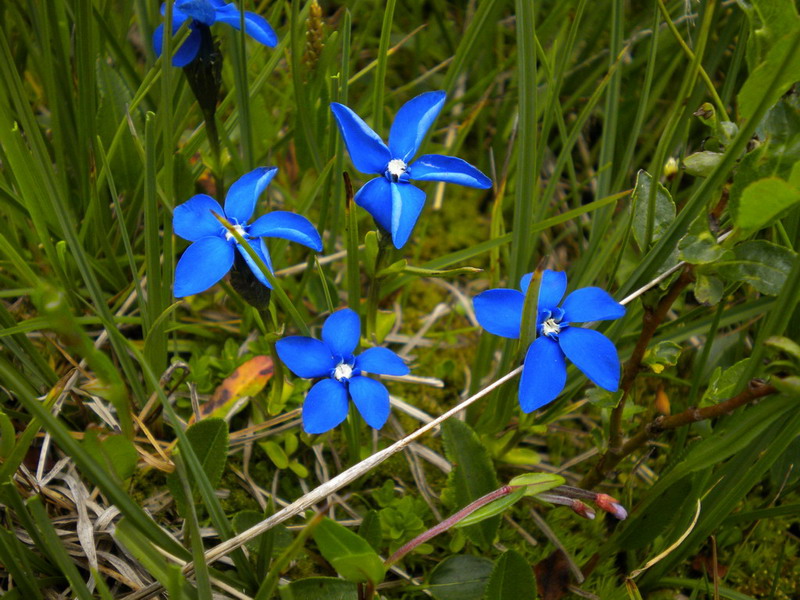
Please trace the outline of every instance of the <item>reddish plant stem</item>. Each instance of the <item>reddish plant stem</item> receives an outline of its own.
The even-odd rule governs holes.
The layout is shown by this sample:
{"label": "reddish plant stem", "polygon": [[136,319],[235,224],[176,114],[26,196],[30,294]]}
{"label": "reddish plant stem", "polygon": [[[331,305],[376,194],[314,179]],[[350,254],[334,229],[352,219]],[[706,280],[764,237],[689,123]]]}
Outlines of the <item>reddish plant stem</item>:
{"label": "reddish plant stem", "polygon": [[629,359],[624,367],[620,383],[622,395],[618,405],[613,409],[610,420],[609,439],[609,447],[594,467],[584,478],[579,485],[584,488],[590,488],[600,482],[606,473],[611,470],[610,463],[618,464],[622,447],[622,421],[626,401],[635,380],[640,370],[647,348],[657,329],[674,303],[687,286],[694,280],[693,269],[691,265],[687,265],[654,309],[645,308],[640,336]]}
{"label": "reddish plant stem", "polygon": [[400,548],[384,562],[387,567],[402,559],[407,554],[415,548],[432,538],[446,531],[457,523],[477,510],[493,501],[508,495],[520,487],[525,486],[510,486],[506,485],[485,495],[471,503],[430,529],[424,532]]}

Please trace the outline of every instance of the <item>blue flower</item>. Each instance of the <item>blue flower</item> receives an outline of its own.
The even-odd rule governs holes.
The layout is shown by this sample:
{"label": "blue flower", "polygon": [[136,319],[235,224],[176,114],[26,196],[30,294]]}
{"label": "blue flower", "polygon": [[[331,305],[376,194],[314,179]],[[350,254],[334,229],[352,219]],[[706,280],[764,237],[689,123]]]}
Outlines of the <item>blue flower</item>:
{"label": "blue flower", "polygon": [[[611,392],[617,391],[620,375],[620,365],[616,349],[609,339],[597,331],[575,326],[573,323],[617,319],[625,314],[625,307],[618,303],[605,291],[596,287],[581,288],[572,292],[561,302],[567,286],[566,273],[545,270],[542,277],[538,300],[536,327],[537,336],[526,352],[519,390],[519,399],[522,410],[527,413],[546,405],[559,395],[566,383],[565,355],[595,384]],[[531,281],[531,273],[521,279],[521,291],[509,289],[492,289],[479,294],[473,301],[477,319],[483,328],[498,336],[519,339],[525,294]]]}
{"label": "blue flower", "polygon": [[[172,13],[173,27],[173,36],[184,22],[189,21],[190,34],[180,48],[174,49],[172,62],[173,66],[182,67],[194,60],[200,49],[202,38],[199,27],[207,27],[219,22],[225,23],[238,30],[241,25],[241,13],[234,3],[227,4],[221,0],[178,0],[174,2]],[[258,14],[248,11],[244,12],[245,32],[263,45],[274,47],[278,41],[277,36],[268,22]],[[153,46],[158,57],[162,54],[164,24],[160,24],[155,30],[153,36]],[[166,5],[162,3],[161,10],[163,16],[166,11]]]}
{"label": "blue flower", "polygon": [[307,336],[290,336],[277,341],[276,347],[279,357],[294,374],[303,378],[323,378],[312,387],[306,397],[302,411],[303,428],[307,433],[316,434],[324,433],[340,424],[348,414],[348,398],[352,399],[363,418],[373,428],[380,429],[388,419],[390,408],[389,393],[383,384],[362,374],[362,372],[400,376],[408,374],[409,370],[403,360],[392,351],[381,347],[373,347],[357,355],[353,354],[360,341],[360,323],[358,315],[352,309],[342,309],[330,315],[322,327],[322,341]]}
{"label": "blue flower", "polygon": [[173,229],[176,234],[192,243],[181,257],[176,266],[174,293],[175,297],[183,297],[204,291],[219,281],[230,269],[234,262],[234,247],[239,251],[257,279],[267,287],[271,287],[268,281],[246,251],[212,213],[224,216],[248,242],[272,272],[272,266],[268,250],[263,238],[268,237],[282,238],[302,244],[318,252],[322,250],[322,242],[314,226],[303,216],[284,211],[274,211],[258,218],[251,225],[247,223],[254,211],[257,199],[277,173],[277,167],[261,167],[243,176],[231,186],[226,197],[224,211],[216,200],[205,194],[196,195],[175,208],[173,215]]}
{"label": "blue flower", "polygon": [[395,247],[402,248],[408,240],[425,202],[426,195],[422,190],[411,184],[408,180],[449,182],[471,187],[485,189],[491,187],[491,180],[473,166],[458,158],[434,154],[420,156],[413,164],[409,164],[444,104],[446,95],[443,91],[422,93],[401,107],[390,130],[388,148],[372,129],[352,110],[340,103],[332,103],[331,107],[354,166],[361,172],[382,175],[367,182],[355,196],[356,203],[366,209],[380,226],[391,234]]}

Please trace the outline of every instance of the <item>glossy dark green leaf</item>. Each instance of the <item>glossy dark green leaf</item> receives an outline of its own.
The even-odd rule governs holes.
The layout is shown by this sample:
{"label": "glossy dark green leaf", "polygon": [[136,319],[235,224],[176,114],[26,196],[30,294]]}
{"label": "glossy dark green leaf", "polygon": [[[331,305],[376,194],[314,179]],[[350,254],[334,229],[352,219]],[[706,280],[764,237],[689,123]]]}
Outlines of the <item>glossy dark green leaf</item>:
{"label": "glossy dark green leaf", "polygon": [[428,589],[436,600],[482,600],[493,566],[492,561],[486,558],[469,555],[455,555],[447,558],[438,564],[431,572]]}
{"label": "glossy dark green leaf", "polygon": [[330,519],[326,518],[316,527],[312,535],[319,548],[320,552],[342,577],[356,583],[370,581],[376,584],[383,580],[385,573],[383,562],[367,541],[355,533]]}
{"label": "glossy dark green leaf", "polygon": [[795,256],[794,252],[782,246],[763,240],[754,240],[740,244],[733,249],[732,256],[726,254],[721,261],[719,272],[722,276],[731,281],[739,281],[748,283],[761,293],[771,295],[777,295],[780,291],[792,266]]}
{"label": "glossy dark green leaf", "polygon": [[[444,499],[455,508],[460,509],[477,499],[499,488],[494,468],[488,453],[473,430],[464,422],[454,419],[449,419],[442,424],[443,437],[447,458],[454,466],[450,473]],[[464,529],[465,534],[475,543],[483,547],[488,547],[493,543],[500,517],[496,516]]]}
{"label": "glossy dark green leaf", "polygon": [[530,564],[517,552],[513,550],[508,550],[499,557],[491,574],[484,596],[485,600],[505,600],[509,599],[520,600],[534,600],[537,596],[536,582]]}
{"label": "glossy dark green leaf", "polygon": [[746,187],[737,202],[731,205],[731,211],[733,215],[735,226],[751,230],[758,230],[768,225],[784,212],[800,205],[800,189],[777,177],[771,177],[755,181]]}

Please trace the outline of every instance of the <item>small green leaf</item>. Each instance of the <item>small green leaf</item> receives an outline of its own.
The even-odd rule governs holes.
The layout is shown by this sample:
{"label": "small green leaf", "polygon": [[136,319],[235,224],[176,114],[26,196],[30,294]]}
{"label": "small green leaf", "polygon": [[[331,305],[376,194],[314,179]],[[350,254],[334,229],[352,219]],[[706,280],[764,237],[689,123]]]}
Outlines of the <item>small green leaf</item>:
{"label": "small green leaf", "polygon": [[447,558],[437,565],[431,573],[428,589],[436,600],[481,600],[494,565],[491,560],[481,557],[469,555],[455,555]]}
{"label": "small green leaf", "polygon": [[[219,418],[207,418],[190,426],[185,433],[212,487],[216,487],[220,482],[226,462],[229,442],[227,422]],[[180,510],[186,499],[177,473],[171,473],[167,479],[167,484]],[[196,489],[194,480],[192,482],[192,491]],[[180,443],[177,448],[180,450]]]}
{"label": "small green leaf", "polygon": [[747,369],[750,360],[749,358],[740,361],[725,369],[717,367],[712,374],[710,382],[703,396],[700,405],[705,406],[715,404],[730,397],[735,391],[742,373]]}
{"label": "small green leaf", "polygon": [[401,259],[382,269],[378,272],[377,277],[384,277],[401,273],[406,269],[407,265],[407,260]]}
{"label": "small green leaf", "polygon": [[713,170],[717,167],[723,158],[724,154],[716,152],[704,151],[691,154],[682,161],[686,172],[690,175],[694,176],[705,177],[709,176]]}
{"label": "small green leaf", "polygon": [[718,244],[715,236],[709,231],[706,215],[702,214],[690,225],[688,233],[680,240],[678,245],[679,253],[679,258],[691,264],[704,264],[711,263],[719,259],[725,252],[723,248]]}
{"label": "small green leaf", "polygon": [[724,289],[723,282],[715,276],[698,273],[696,279],[694,286],[694,295],[698,302],[708,305],[716,305],[721,299]]}
{"label": "small green leaf", "polygon": [[[771,100],[768,105],[774,104],[800,77],[800,52],[797,52],[798,26],[796,21],[792,31],[778,40],[775,44],[767,53],[762,63],[752,71],[738,93],[738,99],[739,113],[743,120],[750,119],[756,108],[765,96],[769,96]],[[778,70],[788,58],[788,64],[781,74],[777,84],[773,86],[769,85],[778,74]]]}
{"label": "small green leaf", "polygon": [[503,512],[525,496],[525,488],[519,488],[509,494],[498,499],[480,508],[457,523],[454,527],[459,528],[469,526],[480,522],[497,515],[501,515]]}
{"label": "small green leaf", "polygon": [[526,473],[515,477],[509,483],[510,486],[526,486],[525,491],[525,496],[533,496],[547,491],[561,485],[565,485],[565,480],[562,476],[548,473]]}
{"label": "small green leaf", "polygon": [[513,448],[501,456],[499,460],[510,464],[524,466],[530,466],[535,465],[541,462],[541,457],[539,453],[529,448]]}
{"label": "small green leaf", "polygon": [[[632,194],[633,206],[633,232],[637,243],[642,250],[645,240],[649,211],[649,204],[652,182],[652,176],[644,170],[640,170],[637,175],[636,185]],[[667,189],[661,184],[657,182],[655,201],[655,207],[652,223],[652,232],[651,243],[657,241],[675,219],[676,213],[675,205]]]}
{"label": "small green leaf", "polygon": [[372,548],[378,551],[380,547],[382,539],[382,533],[380,517],[378,511],[373,509],[366,512],[363,517],[357,533],[368,542]]}
{"label": "small green leaf", "polygon": [[507,550],[498,558],[487,585],[484,600],[505,600],[509,599],[520,600],[534,600],[537,596],[537,585],[530,564],[517,552],[513,550]]}
{"label": "small green leaf", "polygon": [[743,281],[748,283],[761,293],[771,295],[777,295],[780,291],[790,270],[796,254],[787,248],[762,240],[746,241],[734,248],[732,259],[720,264],[719,272],[725,278],[732,281]]}
{"label": "small green leaf", "polygon": [[661,373],[665,368],[676,365],[681,353],[682,347],[671,341],[661,341],[651,348],[648,348],[643,359],[643,364],[649,367],[656,374]]}
{"label": "small green leaf", "polygon": [[753,182],[745,188],[737,202],[731,205],[731,210],[735,225],[744,229],[757,230],[765,227],[784,212],[800,205],[800,189],[777,177],[770,177]]}
{"label": "small green leaf", "polygon": [[296,580],[279,589],[281,600],[358,600],[358,595],[357,587],[355,583],[332,577],[313,577]]}
{"label": "small green leaf", "polygon": [[365,254],[364,265],[368,275],[375,275],[375,268],[378,252],[378,242],[377,233],[374,231],[369,231],[365,236],[365,248],[364,252]]}
{"label": "small green leaf", "polygon": [[365,539],[334,521],[326,517],[316,528],[312,535],[319,548],[320,552],[341,576],[350,581],[358,583],[370,581],[374,584],[380,583],[385,575],[385,568],[382,560]]}
{"label": "small green leaf", "polygon": [[270,440],[260,442],[260,445],[265,451],[275,466],[279,469],[286,469],[289,465],[289,461],[288,457],[281,446],[275,442]]}
{"label": "small green leaf", "polygon": [[[497,489],[499,485],[488,453],[473,430],[466,423],[453,419],[444,422],[442,426],[443,438],[447,457],[454,466],[449,476],[445,496],[449,503],[460,508]],[[499,517],[493,517],[463,531],[476,544],[487,548],[493,543],[499,523]]]}
{"label": "small green leaf", "polygon": [[764,341],[765,345],[775,348],[784,353],[793,356],[796,360],[800,360],[800,344],[786,337],[778,336],[773,336]]}

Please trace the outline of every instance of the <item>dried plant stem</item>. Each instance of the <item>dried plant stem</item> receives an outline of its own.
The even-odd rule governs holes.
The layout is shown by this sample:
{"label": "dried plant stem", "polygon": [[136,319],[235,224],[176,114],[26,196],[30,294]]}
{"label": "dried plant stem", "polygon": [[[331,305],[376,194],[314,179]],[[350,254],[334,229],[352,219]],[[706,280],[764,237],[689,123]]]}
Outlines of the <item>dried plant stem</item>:
{"label": "dried plant stem", "polygon": [[618,464],[622,447],[622,428],[623,414],[627,398],[640,369],[647,348],[657,329],[674,303],[687,286],[694,280],[692,265],[684,265],[683,271],[654,309],[645,308],[641,332],[638,340],[630,358],[625,365],[620,383],[622,396],[617,406],[613,409],[610,420],[609,441],[609,448],[601,457],[594,467],[584,478],[579,487],[590,488],[597,484],[610,469],[609,463]]}

